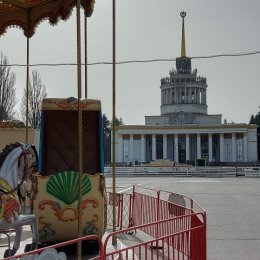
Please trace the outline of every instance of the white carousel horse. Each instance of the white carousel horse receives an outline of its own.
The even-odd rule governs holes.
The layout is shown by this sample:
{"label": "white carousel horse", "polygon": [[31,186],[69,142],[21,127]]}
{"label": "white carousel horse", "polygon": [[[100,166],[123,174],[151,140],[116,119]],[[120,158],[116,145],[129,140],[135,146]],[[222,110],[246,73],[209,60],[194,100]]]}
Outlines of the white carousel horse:
{"label": "white carousel horse", "polygon": [[15,240],[12,249],[7,249],[5,252],[4,257],[12,256],[16,253],[20,246],[22,230],[23,225],[30,225],[32,230],[32,244],[26,246],[26,251],[36,249],[38,240],[38,228],[36,216],[32,214],[30,215],[21,215],[21,205],[18,197],[17,192],[24,181],[29,180],[32,175],[37,169],[38,158],[36,148],[32,145],[26,145],[19,143],[15,143],[6,146],[2,153],[0,153],[0,231],[12,229],[16,232]]}

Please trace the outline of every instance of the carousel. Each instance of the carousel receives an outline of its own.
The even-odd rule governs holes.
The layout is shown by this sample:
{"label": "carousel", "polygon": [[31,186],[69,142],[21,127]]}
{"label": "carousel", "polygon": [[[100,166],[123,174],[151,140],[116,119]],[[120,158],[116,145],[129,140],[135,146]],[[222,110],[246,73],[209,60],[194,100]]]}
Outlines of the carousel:
{"label": "carousel", "polygon": [[[0,0],[0,35],[7,32],[8,27],[17,27],[22,29],[27,40],[26,79],[27,104],[26,111],[26,124],[25,145],[20,143],[9,145],[0,156],[0,231],[5,232],[10,228],[16,230],[16,236],[13,248],[6,250],[4,257],[12,256],[16,253],[20,245],[22,226],[30,224],[32,228],[32,243],[24,250],[32,250],[42,243],[54,243],[73,239],[92,234],[102,237],[106,226],[106,203],[104,173],[102,113],[100,101],[86,98],[87,88],[85,84],[85,99],[82,98],[81,69],[81,58],[80,9],[84,9],[85,27],[85,41],[86,39],[86,19],[92,15],[95,0]],[[77,78],[77,97],[64,99],[60,98],[48,98],[43,100],[41,120],[39,156],[34,146],[28,143],[28,94],[30,63],[30,39],[34,34],[37,27],[41,21],[48,19],[51,24],[57,24],[59,20],[67,20],[74,7],[76,7],[77,31]],[[17,193],[21,185],[26,181],[31,183],[30,189],[31,215],[22,215],[20,202]],[[113,120],[115,120],[115,82],[113,77]],[[113,53],[113,75],[115,71],[115,57]],[[78,252],[81,252],[81,243],[78,243]],[[85,78],[87,69],[87,63],[85,58]]]}

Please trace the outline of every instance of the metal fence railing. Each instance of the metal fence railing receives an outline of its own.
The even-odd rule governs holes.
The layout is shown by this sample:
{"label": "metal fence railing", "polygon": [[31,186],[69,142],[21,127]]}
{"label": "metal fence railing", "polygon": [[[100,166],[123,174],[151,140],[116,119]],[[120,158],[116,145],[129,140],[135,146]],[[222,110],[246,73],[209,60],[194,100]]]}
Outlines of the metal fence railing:
{"label": "metal fence railing", "polygon": [[[116,167],[116,174],[122,176],[164,176],[181,177],[179,176],[186,177],[234,177],[241,176],[256,177],[260,177],[260,167],[247,166],[245,167],[225,166],[227,167],[216,166],[190,167],[186,166],[176,167],[163,167],[155,166],[151,167],[139,166],[135,166],[133,167]],[[110,176],[112,173],[112,167],[105,167],[105,172],[106,176]]]}

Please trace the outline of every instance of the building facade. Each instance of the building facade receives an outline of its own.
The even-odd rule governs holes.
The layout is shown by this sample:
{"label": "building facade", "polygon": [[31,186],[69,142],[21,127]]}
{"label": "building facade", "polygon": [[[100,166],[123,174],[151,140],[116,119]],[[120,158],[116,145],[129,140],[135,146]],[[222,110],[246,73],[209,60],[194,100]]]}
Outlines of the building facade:
{"label": "building facade", "polygon": [[117,128],[116,133],[116,162],[128,164],[143,163],[149,162],[161,159],[167,159],[179,163],[190,163],[203,158],[213,164],[255,162],[257,161],[257,129],[256,125],[246,124],[222,124],[222,114],[208,115],[207,94],[207,79],[198,75],[197,69],[192,70],[191,63],[191,58],[186,57],[184,20],[186,13],[182,11],[182,33],[181,56],[176,59],[176,69],[171,70],[168,76],[161,79],[161,115],[155,116],[145,116],[145,125],[124,125]]}

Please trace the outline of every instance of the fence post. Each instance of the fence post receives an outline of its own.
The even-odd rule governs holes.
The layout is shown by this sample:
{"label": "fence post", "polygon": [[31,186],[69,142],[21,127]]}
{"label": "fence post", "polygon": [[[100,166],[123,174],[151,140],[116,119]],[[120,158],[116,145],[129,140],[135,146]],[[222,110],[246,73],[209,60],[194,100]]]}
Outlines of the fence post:
{"label": "fence post", "polygon": [[207,227],[206,216],[206,212],[204,212],[203,215],[203,221],[204,225],[202,242],[202,258],[200,259],[205,260],[207,259]]}
{"label": "fence post", "polygon": [[[160,191],[157,191],[157,212],[156,221],[159,221],[160,217],[160,206],[159,208],[160,202]],[[159,224],[156,224],[156,238],[160,237],[159,236],[158,234],[159,232]]]}
{"label": "fence post", "polygon": [[130,203],[129,208],[129,224],[128,226],[129,228],[135,225],[134,224],[132,213],[133,201],[133,194],[130,194],[130,201],[129,205]]}
{"label": "fence post", "polygon": [[118,205],[119,203],[118,210],[120,213],[120,225],[119,223],[120,227],[119,227],[121,231],[122,229],[123,215],[123,195],[122,193],[120,194],[119,192],[118,197],[119,195],[118,201],[119,199]]}

